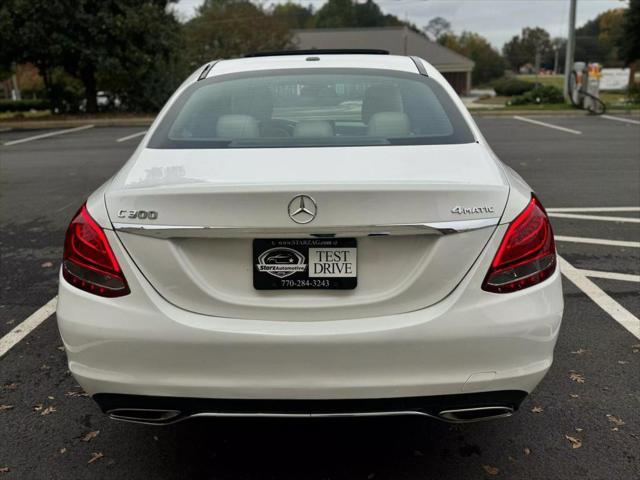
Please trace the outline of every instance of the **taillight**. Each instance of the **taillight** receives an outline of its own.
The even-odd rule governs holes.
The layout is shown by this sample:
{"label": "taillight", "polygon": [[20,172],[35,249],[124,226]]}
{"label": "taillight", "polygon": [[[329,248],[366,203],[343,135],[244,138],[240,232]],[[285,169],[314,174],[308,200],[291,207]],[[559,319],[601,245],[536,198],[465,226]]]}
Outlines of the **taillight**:
{"label": "taillight", "polygon": [[71,221],[66,233],[63,260],[63,277],[71,284],[82,290],[104,297],[118,297],[130,293],[127,283],[113,252],[103,231],[88,212],[84,204]]}
{"label": "taillight", "polygon": [[507,293],[521,290],[539,283],[551,276],[555,269],[556,263],[556,254],[555,243],[551,226],[545,211],[538,199],[533,195],[528,205],[509,226],[497,252],[482,286],[483,290],[498,293]]}

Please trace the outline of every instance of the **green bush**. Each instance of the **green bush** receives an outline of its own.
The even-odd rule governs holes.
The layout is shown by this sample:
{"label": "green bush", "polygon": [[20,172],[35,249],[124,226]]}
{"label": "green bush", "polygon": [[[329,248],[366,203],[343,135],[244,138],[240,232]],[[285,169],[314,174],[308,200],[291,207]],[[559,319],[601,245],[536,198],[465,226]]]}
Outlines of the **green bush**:
{"label": "green bush", "polygon": [[636,104],[640,103],[640,83],[632,83],[628,88],[627,93],[628,101],[631,103]]}
{"label": "green bush", "polygon": [[503,78],[493,82],[493,87],[497,95],[502,96],[510,96],[521,95],[535,88],[535,83],[511,78]]}
{"label": "green bush", "polygon": [[5,112],[26,112],[32,110],[46,110],[50,108],[49,102],[45,100],[39,100],[20,100],[16,101],[10,100],[0,100],[0,113]]}
{"label": "green bush", "polygon": [[512,97],[510,104],[513,105],[540,104],[556,104],[565,102],[562,90],[554,86],[548,85],[537,85],[535,88],[521,95]]}

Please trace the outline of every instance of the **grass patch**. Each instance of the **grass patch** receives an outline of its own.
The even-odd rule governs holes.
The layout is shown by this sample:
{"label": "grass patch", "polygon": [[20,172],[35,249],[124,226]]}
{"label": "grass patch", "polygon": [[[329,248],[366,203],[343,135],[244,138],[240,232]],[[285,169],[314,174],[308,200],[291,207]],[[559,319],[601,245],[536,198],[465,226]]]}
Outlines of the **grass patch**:
{"label": "grass patch", "polygon": [[548,85],[563,89],[564,81],[564,75],[517,75],[516,79],[536,83],[543,85]]}
{"label": "grass patch", "polygon": [[0,112],[0,120],[5,120],[28,119],[42,118],[43,117],[51,116],[51,110],[34,110],[36,111],[31,111],[15,112],[11,111],[7,112]]}

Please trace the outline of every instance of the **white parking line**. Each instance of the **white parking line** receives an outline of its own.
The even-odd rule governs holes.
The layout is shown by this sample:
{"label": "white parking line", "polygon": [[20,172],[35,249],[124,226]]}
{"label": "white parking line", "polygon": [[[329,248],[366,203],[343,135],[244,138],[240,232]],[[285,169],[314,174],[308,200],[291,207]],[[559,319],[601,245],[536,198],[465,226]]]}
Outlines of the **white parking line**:
{"label": "white parking line", "polygon": [[569,213],[573,212],[577,213],[600,212],[640,212],[640,207],[630,206],[632,207],[576,207],[554,208],[547,208],[546,211],[556,213]]}
{"label": "white parking line", "polygon": [[55,136],[69,133],[87,129],[94,127],[92,123],[91,125],[85,125],[78,127],[50,132],[43,134],[33,136],[7,142],[4,143],[4,146],[8,146],[28,142],[34,140]]}
{"label": "white parking line", "polygon": [[636,274],[627,274],[621,273],[592,270],[576,269],[585,276],[593,278],[598,278],[615,280],[633,282],[640,283],[640,275]]}
{"label": "white parking line", "polygon": [[11,128],[6,127],[4,128],[0,128],[0,133],[2,132],[6,132],[11,130]]}
{"label": "white parking line", "polygon": [[565,213],[559,213],[549,212],[548,215],[550,217],[560,218],[577,219],[587,220],[606,221],[612,222],[635,223],[640,223],[640,218],[624,217],[616,217],[604,216],[588,215]]}
{"label": "white parking line", "polygon": [[631,119],[618,117],[607,115],[601,115],[601,117],[607,119],[622,122],[626,122],[628,123],[640,125],[640,121]]}
{"label": "white parking line", "polygon": [[7,352],[55,312],[57,304],[57,295],[25,320],[19,324],[4,336],[0,340],[0,358],[4,356]]}
{"label": "white parking line", "polygon": [[583,133],[581,131],[559,126],[552,124],[535,120],[529,118],[518,116],[513,116],[514,119],[545,127],[578,135],[580,135]]}
{"label": "white parking line", "polygon": [[586,276],[583,272],[574,267],[563,258],[559,256],[558,258],[562,273],[578,288],[615,320],[630,332],[637,338],[640,339],[640,320],[622,306],[606,293]]}
{"label": "white parking line", "polygon": [[563,242],[580,243],[600,245],[613,246],[625,247],[634,248],[640,248],[640,242],[632,241],[610,240],[606,239],[590,238],[579,237],[565,236],[555,235],[555,240]]}
{"label": "white parking line", "polygon": [[117,139],[116,142],[123,142],[143,135],[146,134],[147,130],[136,133],[123,137]]}

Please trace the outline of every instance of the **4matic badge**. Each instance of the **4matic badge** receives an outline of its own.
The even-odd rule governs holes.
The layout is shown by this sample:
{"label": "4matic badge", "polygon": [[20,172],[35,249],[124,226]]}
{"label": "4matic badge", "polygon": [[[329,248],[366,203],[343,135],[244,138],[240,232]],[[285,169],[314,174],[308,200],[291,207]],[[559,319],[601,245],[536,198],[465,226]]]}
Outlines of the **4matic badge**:
{"label": "4matic badge", "polygon": [[451,212],[457,214],[474,214],[491,213],[495,213],[495,207],[483,205],[484,206],[476,206],[470,207],[456,206],[452,208]]}
{"label": "4matic badge", "polygon": [[283,247],[276,247],[265,251],[258,256],[257,268],[259,272],[264,272],[279,278],[284,278],[299,272],[304,272],[307,268],[304,255],[294,249]]}

